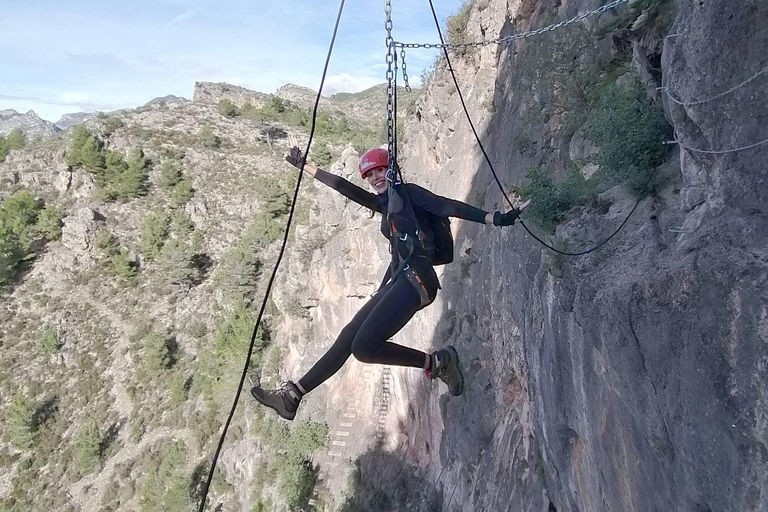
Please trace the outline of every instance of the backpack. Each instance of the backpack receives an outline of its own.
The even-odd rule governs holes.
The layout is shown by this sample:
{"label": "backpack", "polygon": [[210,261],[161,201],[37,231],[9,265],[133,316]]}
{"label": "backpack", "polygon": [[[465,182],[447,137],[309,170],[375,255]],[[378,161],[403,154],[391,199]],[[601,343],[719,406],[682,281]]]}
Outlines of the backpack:
{"label": "backpack", "polygon": [[[427,217],[427,225],[423,226],[419,225],[407,194],[404,195],[403,207],[400,212],[390,215],[390,221],[391,229],[396,235],[398,231],[414,234],[418,232],[418,237],[422,250],[432,253],[432,265],[438,265],[452,263],[454,255],[454,242],[449,218],[435,215],[427,211],[423,211]],[[411,253],[414,247],[412,242],[408,242]]]}
{"label": "backpack", "polygon": [[450,219],[447,217],[440,217],[429,212],[427,212],[429,228],[432,232],[431,241],[434,249],[433,254],[433,265],[444,265],[452,262],[454,255],[454,241],[452,236]]}

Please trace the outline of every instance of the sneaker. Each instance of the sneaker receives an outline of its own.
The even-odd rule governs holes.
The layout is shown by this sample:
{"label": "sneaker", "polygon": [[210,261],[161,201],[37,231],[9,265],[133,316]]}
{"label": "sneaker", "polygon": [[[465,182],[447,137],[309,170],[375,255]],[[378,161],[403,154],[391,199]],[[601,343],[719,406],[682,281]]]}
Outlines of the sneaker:
{"label": "sneaker", "polygon": [[428,378],[433,379],[439,378],[448,386],[450,393],[454,396],[458,396],[462,394],[464,386],[464,380],[459,363],[458,354],[453,346],[449,346],[432,354],[434,362],[432,371],[427,370],[426,374]]}
{"label": "sneaker", "polygon": [[289,381],[282,383],[280,388],[273,390],[265,390],[258,386],[252,387],[251,392],[252,396],[260,403],[275,410],[278,415],[288,420],[293,420],[300,402],[301,402],[302,396],[295,384]]}

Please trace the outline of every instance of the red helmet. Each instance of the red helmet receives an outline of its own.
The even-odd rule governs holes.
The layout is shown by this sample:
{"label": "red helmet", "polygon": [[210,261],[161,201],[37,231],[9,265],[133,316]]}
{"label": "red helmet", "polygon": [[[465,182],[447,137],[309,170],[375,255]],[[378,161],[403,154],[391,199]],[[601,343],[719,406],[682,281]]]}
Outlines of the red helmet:
{"label": "red helmet", "polygon": [[384,167],[388,167],[388,152],[386,149],[378,148],[373,148],[362,155],[359,165],[359,170],[362,177],[365,178],[368,172],[376,168]]}

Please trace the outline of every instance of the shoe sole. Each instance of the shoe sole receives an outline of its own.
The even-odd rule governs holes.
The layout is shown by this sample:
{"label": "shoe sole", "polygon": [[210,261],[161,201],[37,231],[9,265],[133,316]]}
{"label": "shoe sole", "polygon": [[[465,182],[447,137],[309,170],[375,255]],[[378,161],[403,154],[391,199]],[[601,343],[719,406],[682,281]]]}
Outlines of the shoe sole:
{"label": "shoe sole", "polygon": [[257,387],[253,387],[250,392],[254,399],[261,404],[273,410],[281,417],[287,420],[293,420],[296,414],[295,412],[291,413],[282,409],[275,408],[271,405],[264,402],[262,398],[256,393]]}
{"label": "shoe sole", "polygon": [[463,374],[461,370],[460,364],[460,360],[458,354],[456,350],[453,346],[448,346],[444,348],[449,352],[451,356],[455,361],[456,365],[456,369],[460,379],[460,383],[458,393],[452,393],[453,396],[459,396],[463,393],[464,389],[464,379]]}

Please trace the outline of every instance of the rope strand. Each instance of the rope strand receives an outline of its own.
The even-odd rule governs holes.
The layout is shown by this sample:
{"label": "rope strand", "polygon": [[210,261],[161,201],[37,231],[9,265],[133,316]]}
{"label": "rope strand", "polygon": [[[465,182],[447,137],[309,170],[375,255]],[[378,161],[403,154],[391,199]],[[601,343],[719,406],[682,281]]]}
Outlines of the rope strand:
{"label": "rope strand", "polygon": [[[285,251],[292,222],[302,179],[304,164],[307,159],[303,159],[293,196],[282,245],[270,278],[252,335],[247,356],[235,397],[217,446],[202,495],[198,511],[203,512],[218,459],[229,427],[237,407],[249,366],[259,326],[261,322],[274,281]],[[311,128],[306,150],[304,154],[308,156],[314,134],[317,112],[326,75],[344,6],[346,0],[341,0],[334,29],[313,111]]]}

